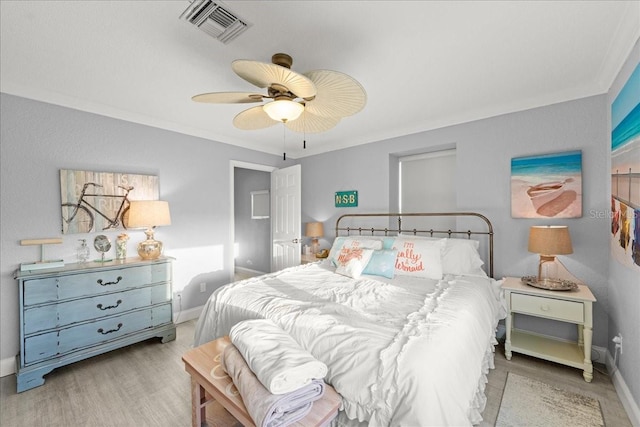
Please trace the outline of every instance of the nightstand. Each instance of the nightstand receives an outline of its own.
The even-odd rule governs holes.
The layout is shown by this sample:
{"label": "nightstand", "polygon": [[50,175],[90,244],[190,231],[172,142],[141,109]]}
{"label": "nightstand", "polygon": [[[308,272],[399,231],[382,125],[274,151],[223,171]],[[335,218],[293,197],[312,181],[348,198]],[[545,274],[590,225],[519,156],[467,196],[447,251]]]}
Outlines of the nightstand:
{"label": "nightstand", "polygon": [[[592,332],[592,304],[597,300],[586,285],[579,285],[578,291],[552,291],[536,288],[522,283],[520,278],[506,277],[501,288],[505,291],[507,306],[505,354],[507,360],[511,360],[512,352],[517,352],[577,368],[582,369],[585,381],[591,382],[593,375],[593,368],[591,358]],[[576,324],[578,328],[578,342],[571,342],[513,328],[514,314],[522,314]]]}

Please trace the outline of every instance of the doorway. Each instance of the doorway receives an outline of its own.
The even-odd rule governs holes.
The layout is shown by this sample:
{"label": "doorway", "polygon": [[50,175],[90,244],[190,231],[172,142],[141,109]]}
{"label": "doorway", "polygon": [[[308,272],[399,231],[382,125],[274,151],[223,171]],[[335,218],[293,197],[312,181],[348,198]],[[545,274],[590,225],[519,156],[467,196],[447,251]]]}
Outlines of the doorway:
{"label": "doorway", "polygon": [[233,249],[230,262],[234,276],[234,281],[270,272],[271,248],[271,220],[270,215],[255,215],[252,211],[252,198],[254,209],[259,196],[263,196],[265,191],[270,191],[271,172],[278,168],[269,166],[236,161],[231,161],[230,174],[231,187],[230,192],[230,207],[231,211],[230,238]]}

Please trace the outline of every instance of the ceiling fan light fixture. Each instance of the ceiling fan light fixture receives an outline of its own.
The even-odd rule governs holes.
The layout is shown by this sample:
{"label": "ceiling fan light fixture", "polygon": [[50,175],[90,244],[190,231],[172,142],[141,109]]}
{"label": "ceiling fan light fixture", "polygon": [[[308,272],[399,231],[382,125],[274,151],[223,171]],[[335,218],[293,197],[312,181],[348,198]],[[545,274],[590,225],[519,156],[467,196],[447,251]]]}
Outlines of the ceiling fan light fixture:
{"label": "ceiling fan light fixture", "polygon": [[295,120],[301,115],[304,110],[304,106],[300,103],[288,100],[275,100],[264,105],[263,110],[271,119],[285,123]]}

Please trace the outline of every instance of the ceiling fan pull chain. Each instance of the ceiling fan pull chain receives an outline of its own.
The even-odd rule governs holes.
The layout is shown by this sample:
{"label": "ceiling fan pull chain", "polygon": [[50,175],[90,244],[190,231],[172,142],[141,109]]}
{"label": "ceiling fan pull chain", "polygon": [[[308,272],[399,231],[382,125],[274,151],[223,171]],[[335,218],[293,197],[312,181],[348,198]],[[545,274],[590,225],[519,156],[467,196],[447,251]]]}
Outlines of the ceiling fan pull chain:
{"label": "ceiling fan pull chain", "polygon": [[286,130],[284,124],[284,122],[282,126],[283,132],[283,161],[286,161]]}

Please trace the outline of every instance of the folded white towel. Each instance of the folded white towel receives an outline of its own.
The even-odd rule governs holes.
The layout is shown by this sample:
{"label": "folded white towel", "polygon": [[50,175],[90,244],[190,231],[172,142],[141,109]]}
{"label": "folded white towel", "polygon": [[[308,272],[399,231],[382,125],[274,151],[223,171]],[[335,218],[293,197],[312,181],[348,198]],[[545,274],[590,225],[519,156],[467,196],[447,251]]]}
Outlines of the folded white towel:
{"label": "folded white towel", "polygon": [[285,394],[296,390],[308,384],[314,379],[323,379],[327,373],[327,366],[313,357],[311,353],[302,348],[293,338],[271,320],[265,319],[243,321],[233,326],[230,332],[230,338],[260,382],[273,394]]}
{"label": "folded white towel", "polygon": [[325,385],[322,380],[314,380],[310,383],[290,393],[277,395],[270,393],[261,383],[250,369],[243,357],[234,345],[228,345],[224,350],[221,362],[224,370],[228,373],[241,396],[247,410],[257,427],[284,427],[303,419],[311,410],[314,402],[323,396]]}

